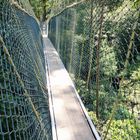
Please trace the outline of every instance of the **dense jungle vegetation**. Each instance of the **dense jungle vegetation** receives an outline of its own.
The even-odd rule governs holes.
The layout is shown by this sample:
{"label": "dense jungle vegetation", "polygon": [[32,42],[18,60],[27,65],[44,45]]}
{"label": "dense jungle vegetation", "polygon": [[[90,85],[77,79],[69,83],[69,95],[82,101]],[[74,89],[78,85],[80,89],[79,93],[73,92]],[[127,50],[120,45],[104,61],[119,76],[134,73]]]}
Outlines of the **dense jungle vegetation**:
{"label": "dense jungle vegetation", "polygon": [[[140,140],[140,0],[115,0],[97,1],[92,0],[67,9],[66,11],[51,19],[49,25],[49,36],[58,52],[65,66],[71,75],[76,86],[77,90],[83,101],[95,125],[104,139],[117,140]],[[30,0],[34,10],[38,18],[41,19],[47,20],[50,15],[53,8],[59,8],[55,5],[60,5],[62,2],[49,2],[45,0]],[[67,1],[63,1],[63,3],[67,3]]]}

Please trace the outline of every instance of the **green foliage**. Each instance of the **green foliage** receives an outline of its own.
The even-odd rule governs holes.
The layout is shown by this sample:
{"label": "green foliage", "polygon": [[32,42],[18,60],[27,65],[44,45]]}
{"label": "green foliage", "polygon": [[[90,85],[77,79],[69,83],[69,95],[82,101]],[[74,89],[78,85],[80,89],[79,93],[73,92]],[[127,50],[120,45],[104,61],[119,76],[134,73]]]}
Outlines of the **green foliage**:
{"label": "green foliage", "polygon": [[140,64],[137,64],[137,66],[139,66],[137,69],[132,72],[131,79],[133,80],[140,81]]}
{"label": "green foliage", "polygon": [[[116,119],[112,121],[111,126],[109,130],[109,133],[107,137],[107,140],[129,140],[127,139],[132,140],[139,140],[140,138],[140,134],[139,136],[140,130],[140,121],[137,121],[133,119],[129,118],[127,119],[117,119],[116,121]],[[94,123],[94,124],[99,131],[100,129],[100,133],[104,133],[105,130],[106,132],[106,125],[108,122],[109,121],[105,122],[107,121],[98,120],[96,117],[96,115],[92,110],[91,112],[90,110],[89,115]]]}
{"label": "green foliage", "polygon": [[113,120],[110,128],[108,137],[106,138],[109,140],[113,140],[111,139],[118,140],[139,140],[140,138],[139,131],[140,133],[140,125],[139,125],[140,122],[136,122],[139,124],[136,124],[137,123],[133,120],[127,119],[125,120]]}
{"label": "green foliage", "polygon": [[105,4],[108,8],[111,12],[112,11],[116,9],[120,6],[121,6],[124,1],[125,0],[105,0]]}
{"label": "green foliage", "polygon": [[[134,16],[130,13],[126,18],[119,23],[119,27],[117,27],[116,36],[118,36],[118,39],[116,45],[117,50],[116,48],[116,50],[119,62],[118,64],[121,70],[123,67],[124,63],[126,60],[126,55],[128,52],[128,47],[130,43],[130,40],[134,24],[133,20],[134,21],[138,20],[139,23],[140,19],[140,18],[136,16],[136,17]],[[131,51],[129,59],[129,63],[129,67],[131,67],[130,65],[135,61],[137,61],[138,57],[138,53],[140,52],[139,45],[140,42],[138,38],[139,36],[139,24],[137,24],[137,26],[135,30],[134,43],[133,45],[132,43],[132,49],[130,49],[134,51]],[[121,50],[122,48],[123,50],[123,51]]]}
{"label": "green foliage", "polygon": [[115,117],[116,120],[123,120],[131,118],[130,111],[129,113],[128,108],[124,107],[126,106],[120,105],[119,106],[116,112]]}
{"label": "green foliage", "polygon": [[102,55],[99,57],[101,57],[100,61],[101,69],[101,73],[102,73],[107,76],[112,77],[116,75],[117,69],[117,61],[116,61],[114,49],[113,42],[110,43],[107,39],[104,39],[102,42],[102,46],[100,51],[103,52],[99,54]]}
{"label": "green foliage", "polygon": [[133,0],[134,2],[134,7],[138,8],[140,5],[140,0]]}
{"label": "green foliage", "polygon": [[95,125],[96,126],[99,122],[99,121],[96,116],[96,115],[93,111],[89,111],[88,113]]}
{"label": "green foliage", "polygon": [[33,8],[33,12],[34,11],[36,16],[37,16],[38,19],[41,19],[44,13],[44,9],[46,12],[46,14],[50,14],[47,12],[50,12],[50,10],[53,6],[53,1],[43,0],[30,0],[30,3]]}
{"label": "green foliage", "polygon": [[40,0],[30,0],[31,6],[33,7],[33,11],[34,11],[36,16],[39,18],[40,18],[40,17],[43,13],[43,11],[42,4]]}
{"label": "green foliage", "polygon": [[77,90],[83,102],[88,109],[92,110],[93,106],[93,99],[91,95],[90,96],[89,91],[86,86],[86,82],[83,80],[77,79],[75,80],[76,88],[79,90]]}

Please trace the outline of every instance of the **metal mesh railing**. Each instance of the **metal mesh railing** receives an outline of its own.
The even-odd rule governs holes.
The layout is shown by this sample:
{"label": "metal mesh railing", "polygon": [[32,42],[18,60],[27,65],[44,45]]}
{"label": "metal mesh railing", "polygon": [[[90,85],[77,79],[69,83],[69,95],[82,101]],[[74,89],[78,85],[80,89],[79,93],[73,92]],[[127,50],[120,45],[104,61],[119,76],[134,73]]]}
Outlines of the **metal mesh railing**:
{"label": "metal mesh railing", "polygon": [[71,75],[79,93],[95,125],[103,139],[114,140],[136,140],[140,139],[140,46],[139,48],[140,40],[140,12],[139,1],[123,0],[116,1],[110,0],[98,1],[92,0],[67,10],[52,19],[49,25],[49,36],[60,56],[65,66]]}
{"label": "metal mesh railing", "polygon": [[45,68],[45,62],[43,50],[43,45],[41,33],[39,25],[35,18],[28,1],[20,0],[16,1],[6,0],[0,0],[0,140],[51,140],[51,126],[49,109],[48,96],[46,87]]}

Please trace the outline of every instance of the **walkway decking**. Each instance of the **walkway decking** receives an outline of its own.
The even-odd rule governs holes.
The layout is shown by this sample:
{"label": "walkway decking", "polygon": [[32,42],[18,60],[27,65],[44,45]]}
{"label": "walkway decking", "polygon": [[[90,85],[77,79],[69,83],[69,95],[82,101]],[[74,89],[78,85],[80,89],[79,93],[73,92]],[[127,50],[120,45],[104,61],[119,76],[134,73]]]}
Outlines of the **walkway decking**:
{"label": "walkway decking", "polygon": [[59,57],[59,56],[50,41],[45,35],[42,40],[44,40],[45,50],[44,49],[46,59],[47,61],[49,73],[49,78],[50,90],[52,98],[53,107],[55,123],[56,133],[56,139],[61,140],[93,140],[95,139],[93,133],[82,108],[77,96],[75,92],[75,88],[69,76],[69,75]]}

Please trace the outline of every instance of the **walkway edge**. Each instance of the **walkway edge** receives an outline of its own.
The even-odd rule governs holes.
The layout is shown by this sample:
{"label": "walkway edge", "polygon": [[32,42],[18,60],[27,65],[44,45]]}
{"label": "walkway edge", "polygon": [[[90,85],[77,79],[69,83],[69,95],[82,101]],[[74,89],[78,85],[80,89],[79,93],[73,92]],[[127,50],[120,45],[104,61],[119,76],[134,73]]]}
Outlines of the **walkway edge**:
{"label": "walkway edge", "polygon": [[[46,71],[47,85],[49,100],[49,104],[50,114],[51,120],[52,132],[52,136],[53,140],[58,140],[57,135],[56,126],[55,122],[55,118],[53,106],[53,102],[52,98],[51,87],[49,76],[50,75],[49,64],[47,62],[47,55],[45,55],[45,66]],[[48,37],[45,35],[46,36],[43,35],[42,34],[43,39]],[[43,40],[43,44],[44,44],[44,40]],[[45,52],[43,53],[45,54]]]}
{"label": "walkway edge", "polygon": [[96,140],[101,140],[101,138],[98,133],[90,117],[89,116],[87,111],[78,93],[73,82],[72,83],[73,87],[75,91],[77,98],[80,104],[85,116],[90,127],[94,136],[95,136]]}

